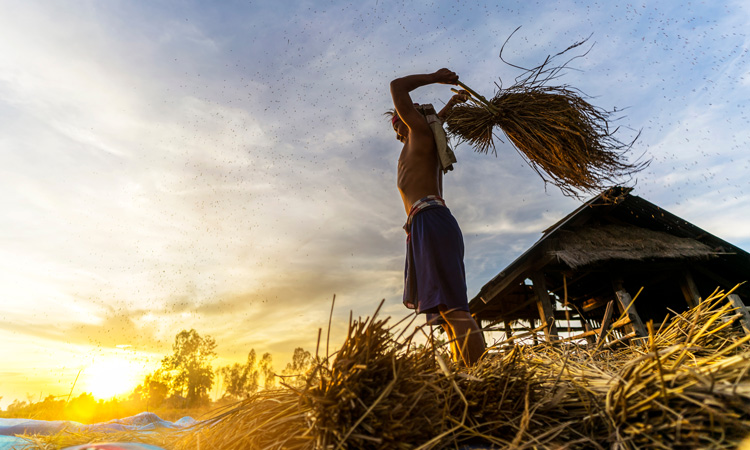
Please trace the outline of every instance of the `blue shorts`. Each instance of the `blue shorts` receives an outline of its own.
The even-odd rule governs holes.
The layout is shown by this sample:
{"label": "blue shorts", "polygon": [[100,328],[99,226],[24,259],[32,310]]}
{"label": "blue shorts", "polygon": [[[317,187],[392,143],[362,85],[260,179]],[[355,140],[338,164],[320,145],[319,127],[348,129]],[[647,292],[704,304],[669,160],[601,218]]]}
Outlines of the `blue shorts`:
{"label": "blue shorts", "polygon": [[406,306],[419,312],[427,314],[428,323],[439,323],[441,318],[439,313],[441,309],[447,311],[460,310],[469,312],[464,262],[464,246],[462,234],[457,222],[446,206],[435,206],[425,207],[412,218],[407,243],[405,270],[405,283],[403,301]]}

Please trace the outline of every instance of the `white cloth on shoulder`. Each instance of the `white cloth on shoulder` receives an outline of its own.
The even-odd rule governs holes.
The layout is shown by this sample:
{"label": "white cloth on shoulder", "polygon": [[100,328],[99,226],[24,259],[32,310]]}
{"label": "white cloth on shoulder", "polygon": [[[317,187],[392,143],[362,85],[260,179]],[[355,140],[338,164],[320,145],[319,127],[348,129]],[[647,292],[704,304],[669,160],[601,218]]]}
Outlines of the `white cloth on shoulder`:
{"label": "white cloth on shoulder", "polygon": [[438,116],[432,104],[422,104],[415,107],[426,119],[433,133],[437,149],[439,160],[443,174],[453,169],[453,164],[457,162],[454,152],[449,146],[447,136],[443,127],[443,122]]}

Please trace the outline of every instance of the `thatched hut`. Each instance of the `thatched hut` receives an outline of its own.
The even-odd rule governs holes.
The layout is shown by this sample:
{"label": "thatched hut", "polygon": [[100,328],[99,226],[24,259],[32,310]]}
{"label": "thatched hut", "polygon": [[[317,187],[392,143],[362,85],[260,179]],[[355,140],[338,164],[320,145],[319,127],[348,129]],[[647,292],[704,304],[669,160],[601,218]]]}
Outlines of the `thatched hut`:
{"label": "thatched hut", "polygon": [[[678,313],[696,305],[718,287],[729,290],[750,278],[750,254],[631,193],[631,188],[614,187],[598,195],[543,232],[542,238],[485,285],[470,303],[471,311],[486,329],[505,330],[507,338],[513,340],[522,328],[524,337],[543,333],[549,339],[586,339],[594,343],[597,339],[622,340],[645,335],[645,323],[652,319],[658,327],[668,314]],[[750,285],[746,284],[737,288],[730,297],[738,305],[738,313],[744,314],[743,327],[750,333],[750,317],[741,301],[750,297]]]}

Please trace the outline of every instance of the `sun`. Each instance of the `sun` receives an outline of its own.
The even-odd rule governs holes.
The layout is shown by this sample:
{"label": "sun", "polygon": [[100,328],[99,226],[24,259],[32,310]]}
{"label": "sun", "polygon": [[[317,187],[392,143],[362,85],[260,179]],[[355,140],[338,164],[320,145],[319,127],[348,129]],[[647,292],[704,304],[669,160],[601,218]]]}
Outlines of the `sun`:
{"label": "sun", "polygon": [[107,399],[127,393],[133,390],[140,382],[142,377],[138,365],[123,359],[118,359],[112,358],[98,361],[84,369],[81,374],[82,388],[84,391],[89,392],[95,397],[99,399]]}

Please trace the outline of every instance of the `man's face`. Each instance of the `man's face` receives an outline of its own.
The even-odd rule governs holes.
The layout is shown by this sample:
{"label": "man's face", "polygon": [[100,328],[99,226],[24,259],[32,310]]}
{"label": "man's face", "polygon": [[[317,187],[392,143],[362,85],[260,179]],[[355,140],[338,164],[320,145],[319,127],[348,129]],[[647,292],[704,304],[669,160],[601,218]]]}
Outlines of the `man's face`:
{"label": "man's face", "polygon": [[396,132],[397,138],[400,142],[405,142],[409,130],[407,126],[403,123],[396,114],[393,124],[394,131]]}

